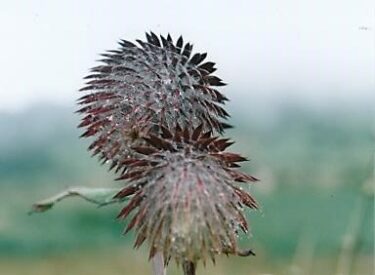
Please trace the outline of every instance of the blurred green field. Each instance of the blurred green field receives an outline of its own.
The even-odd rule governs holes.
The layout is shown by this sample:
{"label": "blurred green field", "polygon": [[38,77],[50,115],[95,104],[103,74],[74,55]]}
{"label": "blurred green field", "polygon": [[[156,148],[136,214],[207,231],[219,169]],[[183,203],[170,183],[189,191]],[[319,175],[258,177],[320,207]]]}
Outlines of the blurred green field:
{"label": "blurred green field", "polygon": [[[365,110],[315,110],[297,106],[284,107],[272,114],[230,106],[231,122],[237,126],[226,134],[238,142],[232,149],[250,157],[251,161],[243,168],[262,180],[250,188],[262,206],[260,211],[247,213],[251,221],[252,236],[241,238],[241,245],[255,249],[257,256],[252,258],[219,257],[216,269],[209,263],[205,272],[199,272],[203,267],[199,267],[198,274],[335,274],[342,249],[343,239],[346,234],[355,234],[350,274],[374,274],[374,197],[363,189],[364,184],[373,185],[374,127],[372,119]],[[131,234],[120,237],[124,223],[117,221],[115,217],[121,206],[113,205],[99,209],[89,203],[74,199],[64,201],[51,211],[44,214],[28,216],[27,212],[32,203],[71,186],[79,185],[98,186],[115,186],[122,183],[113,181],[114,175],[110,173],[86,152],[87,142],[76,138],[81,133],[75,128],[77,118],[70,109],[48,106],[38,106],[22,114],[0,114],[0,241],[0,274],[148,274],[150,269],[145,248],[135,252],[131,250],[133,238]],[[169,274],[179,274],[173,264]]]}
{"label": "blurred green field", "polygon": [[[5,260],[0,260],[1,270],[2,274],[22,275],[24,274],[35,275],[43,275],[52,274],[61,275],[65,274],[76,275],[90,274],[95,275],[107,274],[114,275],[132,274],[136,275],[147,274],[151,274],[151,269],[150,264],[145,261],[146,255],[141,251],[132,251],[116,248],[118,249],[94,250],[83,250],[67,253],[59,253],[36,258],[13,258]],[[197,274],[220,275],[234,274],[238,275],[261,274],[283,274],[287,275],[296,274],[335,274],[336,262],[331,258],[323,258],[315,259],[313,263],[299,263],[299,265],[294,265],[281,261],[268,259],[263,256],[258,256],[255,258],[250,258],[220,257],[215,265],[209,263],[205,267],[199,264]],[[372,257],[363,255],[356,260],[351,274],[372,274],[371,269]],[[168,275],[180,275],[182,270],[173,263],[168,268]]]}

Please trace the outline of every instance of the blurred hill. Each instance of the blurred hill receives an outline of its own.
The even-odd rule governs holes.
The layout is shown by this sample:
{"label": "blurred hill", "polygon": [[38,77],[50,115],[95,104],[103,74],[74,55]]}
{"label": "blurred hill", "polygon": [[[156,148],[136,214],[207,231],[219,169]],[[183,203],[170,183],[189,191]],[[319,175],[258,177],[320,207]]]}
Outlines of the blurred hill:
{"label": "blurred hill", "polygon": [[[367,110],[330,109],[308,108],[302,105],[292,104],[268,110],[262,106],[249,107],[230,104],[229,111],[232,115],[230,122],[236,126],[226,134],[237,142],[231,150],[240,152],[251,159],[243,168],[262,180],[251,188],[262,206],[261,211],[250,213],[253,237],[241,240],[244,246],[251,246],[263,257],[270,255],[276,259],[293,259],[303,241],[309,241],[315,255],[329,255],[336,259],[340,251],[343,236],[347,231],[358,197],[364,196],[362,189],[364,182],[369,180],[373,171],[374,137],[372,118]],[[76,127],[79,119],[72,109],[57,106],[39,105],[17,114],[0,114],[0,257],[32,256],[91,248],[106,248],[114,246],[130,246],[132,235],[120,238],[123,224],[114,219],[120,206],[97,209],[88,203],[73,200],[64,202],[52,211],[42,215],[27,216],[27,211],[33,202],[57,192],[69,186],[80,185],[107,186],[121,183],[112,181],[115,176],[97,163],[86,150],[89,141],[77,139],[81,132]],[[370,199],[364,208],[358,243],[357,253],[373,257],[374,202]]]}

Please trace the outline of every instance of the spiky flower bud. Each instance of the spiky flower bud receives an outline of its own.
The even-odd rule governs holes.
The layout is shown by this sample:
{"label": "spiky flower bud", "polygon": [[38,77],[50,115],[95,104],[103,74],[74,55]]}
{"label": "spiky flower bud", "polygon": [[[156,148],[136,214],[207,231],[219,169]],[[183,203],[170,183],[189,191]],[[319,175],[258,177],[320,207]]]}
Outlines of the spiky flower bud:
{"label": "spiky flower bud", "polygon": [[85,114],[79,127],[85,127],[86,131],[82,136],[95,138],[89,148],[104,161],[112,160],[112,168],[118,166],[120,161],[134,154],[131,147],[141,145],[143,136],[149,133],[157,134],[160,125],[168,128],[173,127],[177,123],[183,127],[196,127],[202,123],[205,129],[220,132],[229,125],[219,119],[229,116],[221,106],[227,99],[213,87],[225,85],[220,79],[212,74],[215,70],[213,62],[202,63],[207,54],[192,54],[192,44],[184,44],[182,36],[174,43],[169,34],[166,39],[162,36],[158,37],[152,32],[146,35],[147,41],[137,40],[139,46],[124,40],[120,42],[120,48],[103,54],[102,65],[92,68],[93,74],[86,77],[89,81],[81,91],[89,92],[79,99],[79,104],[84,105],[78,112]]}
{"label": "spiky flower bud", "polygon": [[203,125],[191,130],[186,127],[182,129],[178,125],[173,133],[162,126],[162,136],[150,135],[144,138],[147,144],[132,148],[140,154],[136,157],[123,160],[128,168],[119,178],[129,180],[126,186],[116,197],[122,198],[132,195],[131,199],[118,216],[124,218],[133,213],[126,232],[134,227],[138,235],[134,247],[139,247],[146,239],[150,245],[150,257],[161,251],[166,259],[173,258],[178,262],[190,262],[194,264],[200,259],[205,260],[208,256],[214,261],[215,253],[240,254],[237,242],[237,234],[240,229],[246,232],[248,228],[243,212],[244,206],[257,209],[257,204],[251,195],[240,187],[238,182],[251,182],[257,179],[237,170],[238,163],[246,159],[237,154],[224,151],[232,143],[227,139],[215,138],[208,132],[203,132]]}

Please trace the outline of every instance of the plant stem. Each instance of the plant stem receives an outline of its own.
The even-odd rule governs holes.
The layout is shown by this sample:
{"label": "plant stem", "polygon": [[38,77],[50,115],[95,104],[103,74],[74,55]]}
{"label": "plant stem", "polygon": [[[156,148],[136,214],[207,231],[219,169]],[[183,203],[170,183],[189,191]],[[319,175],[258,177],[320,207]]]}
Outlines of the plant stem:
{"label": "plant stem", "polygon": [[164,266],[164,261],[162,253],[158,252],[151,260],[152,264],[152,275],[166,275],[166,270]]}
{"label": "plant stem", "polygon": [[194,275],[196,274],[195,270],[196,272],[196,267],[194,263],[189,261],[185,261],[184,263],[183,261],[183,267],[182,265],[183,269],[184,275]]}

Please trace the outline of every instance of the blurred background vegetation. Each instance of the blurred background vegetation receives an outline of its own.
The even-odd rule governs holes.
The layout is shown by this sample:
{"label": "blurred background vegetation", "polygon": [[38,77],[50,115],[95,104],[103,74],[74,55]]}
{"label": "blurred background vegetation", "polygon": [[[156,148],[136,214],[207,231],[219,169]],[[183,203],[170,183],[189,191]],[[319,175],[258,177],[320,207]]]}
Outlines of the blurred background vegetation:
{"label": "blurred background vegetation", "polygon": [[[210,262],[203,273],[203,266],[198,267],[199,274],[374,274],[374,201],[369,187],[374,185],[374,126],[368,109],[354,108],[316,108],[292,103],[274,108],[238,101],[229,105],[230,121],[235,127],[226,134],[237,141],[232,149],[252,159],[242,168],[262,180],[250,187],[261,205],[260,211],[247,213],[251,221],[252,236],[241,238],[242,246],[253,248],[258,256],[251,258],[219,257],[215,268]],[[76,127],[79,119],[70,108],[47,105],[38,105],[15,114],[1,113],[0,119],[0,274],[114,274],[146,274],[151,271],[147,259],[147,248],[132,251],[133,234],[122,236],[124,222],[114,219],[121,206],[115,205],[100,208],[81,200],[66,200],[45,214],[26,215],[31,204],[71,186],[117,186],[124,183],[114,181],[115,175],[110,173],[85,151],[89,141],[79,140],[80,131]],[[172,264],[169,274],[178,274],[176,265]]]}

